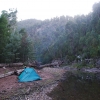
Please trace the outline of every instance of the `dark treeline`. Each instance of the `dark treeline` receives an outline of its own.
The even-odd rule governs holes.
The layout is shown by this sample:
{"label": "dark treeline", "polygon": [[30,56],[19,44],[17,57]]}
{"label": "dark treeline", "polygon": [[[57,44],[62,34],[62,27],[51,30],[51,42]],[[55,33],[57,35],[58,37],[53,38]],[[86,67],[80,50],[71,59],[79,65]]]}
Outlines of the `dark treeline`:
{"label": "dark treeline", "polygon": [[31,59],[31,56],[33,52],[33,46],[31,46],[32,44],[30,39],[28,39],[28,36],[25,30],[23,29],[19,29],[21,30],[17,31],[17,22],[16,18],[17,20],[16,13],[17,15],[17,10],[13,9],[9,9],[9,14],[7,11],[3,10],[1,15],[0,18],[0,63],[7,63],[20,62],[24,62],[28,60],[30,57]]}
{"label": "dark treeline", "polygon": [[[59,59],[71,62],[75,61],[79,56],[82,59],[99,59],[100,57],[100,1],[99,3],[95,3],[93,6],[93,11],[87,15],[79,15],[72,17],[68,16],[64,16],[58,17],[48,20],[44,20],[44,21],[33,19],[25,20],[18,22],[16,27],[16,19],[15,17],[9,18],[10,14],[16,14],[17,12],[16,13],[13,11],[10,13],[2,13],[0,20],[0,62],[16,62],[18,61],[25,62],[25,61],[33,59],[35,56],[35,60],[40,61],[43,63],[48,63],[55,59]],[[5,17],[6,14],[7,14],[8,17]],[[24,27],[25,29],[25,30],[23,29]],[[3,26],[3,31],[2,29]]]}

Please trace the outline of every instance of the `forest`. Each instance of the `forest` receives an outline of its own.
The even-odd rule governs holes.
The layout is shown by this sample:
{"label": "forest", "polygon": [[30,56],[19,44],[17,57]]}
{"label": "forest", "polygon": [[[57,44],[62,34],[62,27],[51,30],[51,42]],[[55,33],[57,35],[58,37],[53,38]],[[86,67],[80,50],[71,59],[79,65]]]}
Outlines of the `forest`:
{"label": "forest", "polygon": [[77,61],[77,59],[80,59],[84,61],[86,59],[93,59],[93,62],[100,58],[100,1],[99,3],[95,3],[92,8],[92,12],[86,15],[77,15],[73,17],[69,16],[64,16],[56,17],[51,19],[47,19],[43,21],[34,19],[23,20],[21,21],[17,21],[17,10],[13,9],[10,9],[9,12],[5,11],[2,11],[2,13],[0,16],[0,63],[23,62],[25,62],[35,60],[42,63],[43,64],[52,62],[52,60],[59,59],[64,61],[68,63],[70,63],[74,61]]}
{"label": "forest", "polygon": [[32,55],[33,51],[33,47],[30,39],[29,39],[27,34],[25,30],[23,29],[19,29],[21,30],[17,31],[17,18],[16,13],[17,15],[17,10],[15,9],[9,9],[9,14],[7,11],[3,10],[1,15],[0,18],[0,63],[6,63],[21,62],[25,62],[29,57],[33,58],[32,57],[28,55]]}

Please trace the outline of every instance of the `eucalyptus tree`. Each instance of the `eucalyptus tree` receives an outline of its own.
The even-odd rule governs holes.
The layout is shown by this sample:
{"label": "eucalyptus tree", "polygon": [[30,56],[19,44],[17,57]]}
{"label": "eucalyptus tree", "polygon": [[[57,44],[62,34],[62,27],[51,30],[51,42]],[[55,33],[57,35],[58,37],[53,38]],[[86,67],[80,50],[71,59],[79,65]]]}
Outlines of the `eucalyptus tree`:
{"label": "eucalyptus tree", "polygon": [[11,35],[10,35],[8,43],[7,43],[4,51],[5,61],[6,63],[13,62],[18,62],[20,59],[19,55],[20,53],[19,48],[20,50],[21,44],[20,40],[21,42],[21,36],[22,38],[21,34],[17,33],[19,32],[13,32],[15,33],[11,33]]}
{"label": "eucalyptus tree", "polygon": [[16,17],[17,12],[18,11],[14,9],[10,9],[9,12],[8,12],[4,10],[3,10],[1,15],[0,18],[0,62],[11,62],[15,61],[15,54],[17,51],[17,50],[19,47],[20,36],[19,35],[16,31],[16,23],[17,19],[16,21],[17,15]]}
{"label": "eucalyptus tree", "polygon": [[20,47],[19,51],[20,49],[19,53],[20,51],[20,60],[23,62],[28,61],[30,58],[30,60],[34,59],[34,54],[33,45],[33,41],[32,43],[31,38],[28,38],[27,31],[26,33],[25,29],[21,29],[19,32],[19,34],[21,35],[21,39],[20,43],[21,41]]}
{"label": "eucalyptus tree", "polygon": [[8,25],[7,16],[7,12],[6,11],[2,11],[2,13],[0,17],[0,60],[1,58],[0,62],[2,62],[4,60],[3,53],[4,50],[9,38],[8,38],[10,34]]}

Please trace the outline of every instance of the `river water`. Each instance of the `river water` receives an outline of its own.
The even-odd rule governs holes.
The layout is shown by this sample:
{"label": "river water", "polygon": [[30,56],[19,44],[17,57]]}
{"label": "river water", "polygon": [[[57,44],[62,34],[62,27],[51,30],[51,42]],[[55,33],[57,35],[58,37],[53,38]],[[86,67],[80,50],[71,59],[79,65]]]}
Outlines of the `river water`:
{"label": "river water", "polygon": [[61,79],[58,85],[52,92],[47,95],[51,97],[52,97],[53,100],[100,100],[100,73],[94,73],[96,74],[91,73],[77,72],[67,72],[66,74],[65,72],[64,78]]}

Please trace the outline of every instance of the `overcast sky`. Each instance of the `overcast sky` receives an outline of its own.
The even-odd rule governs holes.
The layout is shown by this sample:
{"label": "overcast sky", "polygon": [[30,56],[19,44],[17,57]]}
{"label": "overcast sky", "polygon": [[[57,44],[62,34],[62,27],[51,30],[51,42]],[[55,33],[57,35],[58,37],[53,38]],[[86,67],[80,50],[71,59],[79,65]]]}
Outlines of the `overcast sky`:
{"label": "overcast sky", "polygon": [[64,15],[66,16],[67,15],[71,16],[85,14],[85,15],[92,11],[92,7],[94,3],[99,2],[100,0],[0,0],[0,13],[3,10],[9,10],[9,8],[17,8],[18,12],[18,15],[17,13],[18,20],[21,20],[33,18],[42,20],[54,18],[52,17],[58,17]]}

